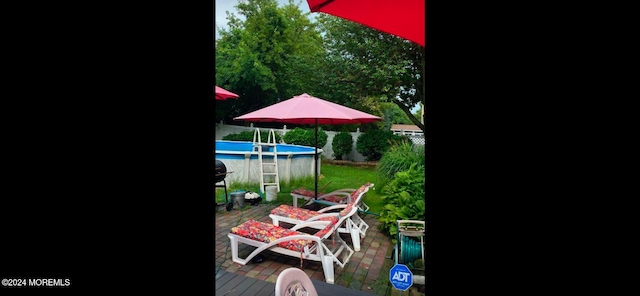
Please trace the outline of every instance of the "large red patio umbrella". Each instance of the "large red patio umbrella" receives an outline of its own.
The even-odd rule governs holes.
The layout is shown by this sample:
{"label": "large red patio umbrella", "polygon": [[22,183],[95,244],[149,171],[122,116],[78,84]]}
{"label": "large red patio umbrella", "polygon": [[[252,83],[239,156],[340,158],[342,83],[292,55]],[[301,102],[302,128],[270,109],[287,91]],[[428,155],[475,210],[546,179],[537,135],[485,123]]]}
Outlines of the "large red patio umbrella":
{"label": "large red patio umbrella", "polygon": [[238,98],[239,96],[236,94],[226,90],[218,86],[215,86],[215,99],[218,100],[224,100],[233,98],[234,99]]}
{"label": "large red patio umbrella", "polygon": [[412,41],[425,47],[425,4],[426,0],[401,0],[397,1],[385,0],[307,0],[311,12],[322,12],[359,23]]}
{"label": "large red patio umbrella", "polygon": [[314,156],[315,176],[315,197],[317,197],[318,190],[317,149],[317,142],[318,124],[336,125],[343,124],[347,124],[368,123],[382,120],[381,118],[367,113],[314,97],[305,93],[298,96],[235,118],[233,120],[242,120],[256,122],[275,122],[297,124],[315,124],[315,152]]}
{"label": "large red patio umbrella", "polygon": [[[311,12],[322,12],[362,24],[375,29],[395,35],[414,42],[424,47],[425,43],[426,13],[425,4],[427,0],[402,0],[398,1],[384,0],[307,0]],[[423,83],[422,92],[425,93],[425,76],[422,75]]]}

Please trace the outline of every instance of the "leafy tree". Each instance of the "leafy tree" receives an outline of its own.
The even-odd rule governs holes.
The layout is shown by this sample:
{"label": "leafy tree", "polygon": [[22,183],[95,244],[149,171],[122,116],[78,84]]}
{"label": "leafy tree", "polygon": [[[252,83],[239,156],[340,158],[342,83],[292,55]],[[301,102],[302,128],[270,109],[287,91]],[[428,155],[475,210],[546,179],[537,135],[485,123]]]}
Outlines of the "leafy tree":
{"label": "leafy tree", "polygon": [[324,78],[321,82],[324,90],[323,94],[327,99],[349,105],[356,105],[361,107],[371,105],[372,98],[377,102],[393,102],[405,113],[412,123],[424,130],[423,123],[411,113],[411,109],[424,99],[423,81],[424,69],[424,48],[410,41],[353,22],[328,15],[321,14],[317,18],[323,32],[324,45],[327,51],[327,57],[323,74]]}
{"label": "leafy tree", "polygon": [[384,130],[390,130],[392,124],[413,124],[407,115],[402,110],[399,106],[393,103],[381,103],[380,107],[382,111],[382,116],[383,120],[381,124]]}
{"label": "leafy tree", "polygon": [[216,121],[224,120],[229,121],[234,117],[250,112],[302,93],[315,91],[310,85],[315,87],[321,76],[319,68],[323,61],[325,53],[322,47],[322,40],[316,26],[292,1],[280,8],[276,0],[240,0],[236,7],[239,15],[244,16],[244,21],[234,14],[227,12],[229,30],[219,29],[220,39],[216,41],[215,52],[216,84],[238,94],[241,99],[219,102],[216,106]]}

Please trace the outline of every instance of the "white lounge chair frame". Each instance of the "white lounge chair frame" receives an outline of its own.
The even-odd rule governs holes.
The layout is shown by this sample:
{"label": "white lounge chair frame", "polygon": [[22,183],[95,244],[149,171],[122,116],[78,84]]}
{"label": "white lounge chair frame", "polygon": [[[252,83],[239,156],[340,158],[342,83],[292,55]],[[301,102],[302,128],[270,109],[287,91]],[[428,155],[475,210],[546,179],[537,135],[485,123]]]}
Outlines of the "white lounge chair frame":
{"label": "white lounge chair frame", "polygon": [[[321,238],[317,236],[309,234],[301,235],[292,235],[277,239],[269,243],[254,240],[230,233],[228,235],[231,242],[232,256],[233,261],[240,264],[245,265],[254,257],[265,250],[269,250],[278,253],[298,258],[321,262],[323,269],[326,282],[333,285],[335,281],[334,274],[334,262],[342,268],[347,264],[354,252],[340,237],[335,230],[346,220],[357,213],[357,207],[353,207],[351,212],[343,217],[331,227],[334,228]],[[310,240],[315,243],[311,248],[305,247],[303,252],[295,251],[277,246],[279,243],[292,240],[301,240],[299,239]],[[290,229],[294,231],[307,227],[324,229],[331,223],[328,221],[315,221],[311,222],[301,223]],[[238,257],[238,243],[242,243],[258,247],[244,259]],[[339,217],[339,213],[332,213],[325,215]],[[333,248],[324,243],[328,241]],[[280,227],[275,224],[274,227]],[[345,256],[340,257],[341,254]],[[333,235],[332,239],[329,238]]]}
{"label": "white lounge chair frame", "polygon": [[[340,233],[346,233],[351,235],[353,246],[355,251],[360,251],[360,244],[361,238],[365,238],[369,225],[356,213],[350,216],[350,218],[346,220],[343,227],[338,227],[337,231]],[[319,215],[313,217],[305,221],[277,215],[271,213],[269,216],[272,220],[272,225],[278,225],[282,222],[297,225],[301,223],[305,223],[320,220],[318,219],[336,214],[329,211],[347,208],[347,204],[339,204],[324,208],[318,211]],[[358,205],[367,191],[375,185],[372,183],[364,189],[356,198],[353,202]],[[360,208],[358,206],[354,206],[355,210]],[[313,227],[314,228],[318,229],[318,226]]]}

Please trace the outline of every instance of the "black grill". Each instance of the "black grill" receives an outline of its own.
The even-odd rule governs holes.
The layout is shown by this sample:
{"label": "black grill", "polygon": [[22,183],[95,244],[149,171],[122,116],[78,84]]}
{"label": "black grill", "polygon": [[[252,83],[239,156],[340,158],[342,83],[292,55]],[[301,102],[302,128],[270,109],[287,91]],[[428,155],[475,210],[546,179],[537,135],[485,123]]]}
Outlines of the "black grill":
{"label": "black grill", "polygon": [[215,182],[216,183],[223,181],[226,177],[227,173],[227,169],[225,165],[221,161],[217,160],[216,159]]}
{"label": "black grill", "polygon": [[[227,211],[231,211],[233,205],[234,204],[229,202],[228,197],[227,188],[225,179],[227,174],[233,173],[231,172],[227,172],[227,169],[225,165],[221,161],[217,160],[216,159],[215,182],[215,186],[216,188],[221,187],[219,188],[224,188],[225,202],[226,203],[218,203],[215,205],[220,206],[225,206],[227,210]],[[217,184],[220,182],[225,182],[221,184]]]}

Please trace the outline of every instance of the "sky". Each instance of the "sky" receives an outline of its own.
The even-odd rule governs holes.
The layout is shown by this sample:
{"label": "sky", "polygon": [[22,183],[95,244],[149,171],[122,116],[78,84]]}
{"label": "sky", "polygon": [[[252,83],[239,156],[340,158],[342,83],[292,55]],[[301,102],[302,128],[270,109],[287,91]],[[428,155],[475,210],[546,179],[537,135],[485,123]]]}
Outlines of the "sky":
{"label": "sky", "polygon": [[[235,7],[238,4],[239,0],[215,0],[215,14],[214,18],[216,27],[227,29],[228,28],[227,24],[226,11],[228,11],[242,18],[242,16],[239,16]],[[293,3],[298,5],[298,6],[303,13],[307,13],[310,11],[307,2],[304,0],[294,0]],[[279,6],[283,6],[289,2],[288,0],[277,0]],[[217,30],[215,32],[217,40],[219,38]]]}

